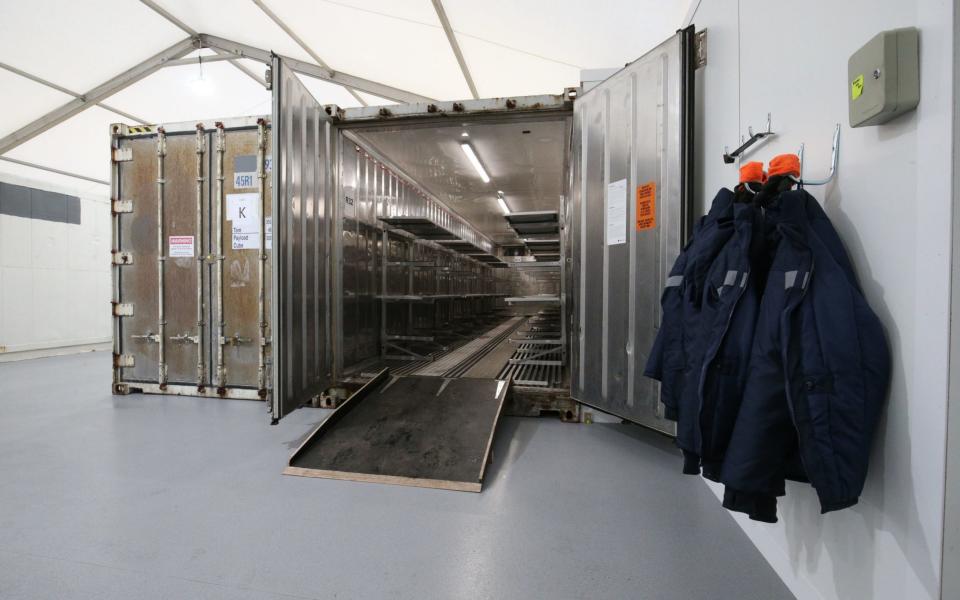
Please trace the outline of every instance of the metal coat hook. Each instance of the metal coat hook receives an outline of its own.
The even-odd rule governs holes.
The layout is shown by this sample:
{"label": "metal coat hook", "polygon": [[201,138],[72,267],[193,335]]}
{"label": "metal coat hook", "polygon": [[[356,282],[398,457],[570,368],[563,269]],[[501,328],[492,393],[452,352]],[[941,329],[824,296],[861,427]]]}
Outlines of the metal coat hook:
{"label": "metal coat hook", "polygon": [[732,164],[749,148],[762,139],[776,135],[771,129],[771,113],[767,113],[766,131],[754,132],[752,126],[748,126],[749,139],[744,142],[736,149],[732,152],[728,152],[726,145],[724,148],[723,160],[725,164]]}
{"label": "metal coat hook", "polygon": [[799,159],[800,167],[800,177],[788,176],[800,186],[809,185],[824,185],[831,181],[835,174],[838,165],[839,149],[839,142],[841,126],[838,122],[835,128],[832,145],[832,149],[831,164],[828,175],[822,179],[805,179],[803,176],[804,154],[804,144],[801,144],[797,154]]}

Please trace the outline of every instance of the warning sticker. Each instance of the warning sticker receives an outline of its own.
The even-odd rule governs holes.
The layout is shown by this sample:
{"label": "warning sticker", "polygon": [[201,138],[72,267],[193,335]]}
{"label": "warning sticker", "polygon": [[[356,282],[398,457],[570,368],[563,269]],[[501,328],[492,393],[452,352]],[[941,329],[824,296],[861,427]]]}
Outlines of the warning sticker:
{"label": "warning sticker", "polygon": [[851,92],[852,100],[856,100],[862,95],[864,83],[864,76],[861,74],[852,81],[851,88]]}
{"label": "warning sticker", "polygon": [[656,228],[656,181],[651,181],[637,186],[636,195],[636,231],[643,231]]}
{"label": "warning sticker", "polygon": [[168,236],[168,257],[194,257],[194,236]]}
{"label": "warning sticker", "polygon": [[236,250],[251,249],[259,249],[259,241],[261,221],[260,216],[260,197],[258,193],[226,194],[227,208],[227,219],[232,223],[232,249]]}

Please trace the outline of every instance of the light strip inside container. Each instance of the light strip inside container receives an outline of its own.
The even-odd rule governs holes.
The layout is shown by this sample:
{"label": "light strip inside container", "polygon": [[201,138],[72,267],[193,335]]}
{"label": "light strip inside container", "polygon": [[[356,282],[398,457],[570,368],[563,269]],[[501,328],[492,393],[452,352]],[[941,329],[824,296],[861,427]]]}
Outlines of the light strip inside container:
{"label": "light strip inside container", "polygon": [[466,143],[461,143],[461,148],[483,181],[483,182],[488,183],[491,179],[480,162],[479,159],[470,144]]}

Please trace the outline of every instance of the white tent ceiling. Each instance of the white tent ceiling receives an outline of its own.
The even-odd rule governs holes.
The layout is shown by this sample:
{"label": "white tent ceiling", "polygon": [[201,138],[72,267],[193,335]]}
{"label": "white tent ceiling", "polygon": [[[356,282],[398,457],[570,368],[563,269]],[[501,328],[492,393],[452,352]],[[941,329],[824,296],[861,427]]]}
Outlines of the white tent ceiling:
{"label": "white tent ceiling", "polygon": [[[217,36],[429,98],[449,100],[472,97],[467,77],[471,77],[480,97],[557,93],[578,83],[580,69],[624,65],[672,34],[681,24],[691,0],[485,0],[216,0],[32,0],[28,2],[0,1],[0,138],[11,134],[195,33]],[[159,123],[263,114],[270,111],[270,95],[253,77],[262,77],[266,66],[251,59],[164,67],[0,155],[0,173],[105,193],[102,184],[60,175],[23,164],[29,163],[99,180],[109,180],[108,124],[115,122]],[[302,79],[319,102],[349,106],[388,104],[394,101],[304,75]],[[461,68],[438,12],[438,4],[445,13],[466,69]],[[188,55],[214,57],[214,50],[204,48]]]}

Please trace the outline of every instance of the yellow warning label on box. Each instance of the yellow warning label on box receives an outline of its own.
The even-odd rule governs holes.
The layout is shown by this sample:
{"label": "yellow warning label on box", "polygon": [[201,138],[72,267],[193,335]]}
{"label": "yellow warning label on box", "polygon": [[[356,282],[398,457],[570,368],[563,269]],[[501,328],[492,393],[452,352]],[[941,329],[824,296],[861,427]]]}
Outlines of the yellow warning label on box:
{"label": "yellow warning label on box", "polygon": [[864,80],[864,76],[861,74],[853,80],[851,86],[851,90],[852,100],[858,99],[861,95],[863,91]]}
{"label": "yellow warning label on box", "polygon": [[637,186],[636,195],[636,227],[637,231],[644,231],[656,228],[656,181],[651,181]]}

